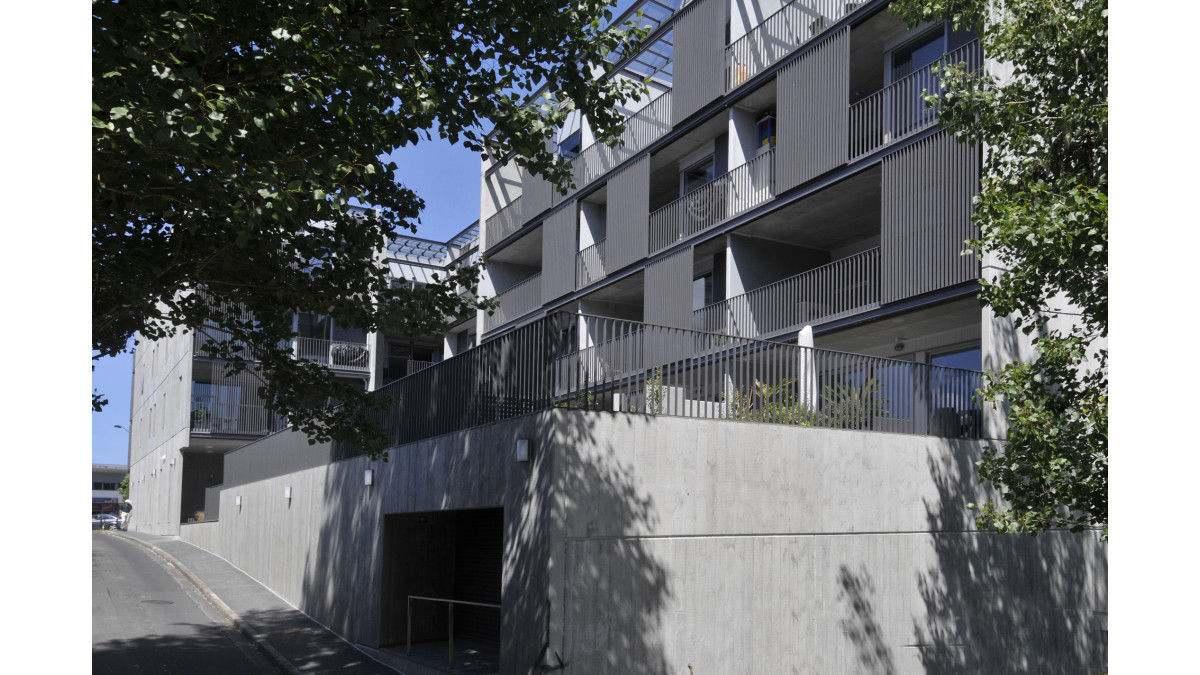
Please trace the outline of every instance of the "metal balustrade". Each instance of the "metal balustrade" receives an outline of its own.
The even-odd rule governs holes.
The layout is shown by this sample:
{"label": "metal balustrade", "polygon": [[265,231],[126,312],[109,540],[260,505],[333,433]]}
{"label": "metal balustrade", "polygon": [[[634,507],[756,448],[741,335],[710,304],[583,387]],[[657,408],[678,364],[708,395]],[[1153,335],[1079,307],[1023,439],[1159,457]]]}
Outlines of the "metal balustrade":
{"label": "metal balustrade", "polygon": [[218,379],[215,383],[193,382],[192,387],[190,415],[190,429],[193,434],[216,435],[261,436],[283,429],[286,425],[281,417],[266,409],[264,402],[258,394],[258,388],[263,383],[254,372],[248,370]]}
{"label": "metal balustrade", "polygon": [[370,365],[370,354],[369,347],[364,343],[357,343],[300,337],[296,339],[295,349],[297,358],[316,362],[334,369],[367,372]]}
{"label": "metal balustrade", "polygon": [[638,152],[663,136],[671,129],[671,91],[667,90],[627,119],[617,147],[610,147],[602,143],[594,143],[583,149],[581,153],[571,160],[573,181],[578,190],[617,167]]}
{"label": "metal balustrade", "polygon": [[[372,394],[385,399],[385,407],[375,419],[386,430],[394,446],[542,410],[563,408],[791,424],[804,426],[979,438],[981,411],[974,397],[983,380],[980,372],[948,368],[593,316],[556,313],[509,332],[466,352],[394,382]],[[339,457],[355,455],[363,449],[338,446]]]}
{"label": "metal balustrade", "polygon": [[508,236],[518,231],[524,223],[522,216],[521,197],[519,196],[485,220],[485,244],[484,249],[489,249],[494,246]]}
{"label": "metal balustrade", "polygon": [[941,66],[948,64],[964,64],[972,72],[982,67],[982,51],[978,40],[973,40],[933,63],[904,77],[859,101],[849,107],[849,153],[851,161],[862,157],[933,126],[937,123],[940,106],[930,108],[926,106],[923,95],[940,89],[938,72]]}
{"label": "metal balustrade", "polygon": [[606,240],[602,239],[594,244],[576,253],[577,270],[576,279],[576,288],[579,289],[598,281],[606,276],[605,249]]}
{"label": "metal balustrade", "polygon": [[709,332],[718,332],[749,338],[836,319],[878,307],[880,303],[880,247],[869,250],[778,281],[754,290],[694,311],[693,329]]}
{"label": "metal balustrade", "polygon": [[459,605],[466,607],[478,607],[501,611],[500,604],[420,596],[411,595],[407,596],[407,614],[406,655],[412,655],[412,637],[413,617],[412,604],[414,600],[446,604],[448,609],[447,666],[453,669],[454,663],[454,606]]}
{"label": "metal balustrade", "polygon": [[840,18],[857,8],[857,4],[850,4],[837,0],[795,0],[784,6],[726,48],[726,86],[729,91],[737,88],[818,35]]}
{"label": "metal balustrade", "polygon": [[484,314],[484,331],[490,331],[510,321],[526,314],[541,306],[541,273],[537,273],[495,296],[498,304],[491,314]]}
{"label": "metal balustrade", "polygon": [[747,211],[774,198],[773,180],[774,148],[651,213],[649,219],[649,251],[655,253],[683,240],[706,231],[731,218]]}

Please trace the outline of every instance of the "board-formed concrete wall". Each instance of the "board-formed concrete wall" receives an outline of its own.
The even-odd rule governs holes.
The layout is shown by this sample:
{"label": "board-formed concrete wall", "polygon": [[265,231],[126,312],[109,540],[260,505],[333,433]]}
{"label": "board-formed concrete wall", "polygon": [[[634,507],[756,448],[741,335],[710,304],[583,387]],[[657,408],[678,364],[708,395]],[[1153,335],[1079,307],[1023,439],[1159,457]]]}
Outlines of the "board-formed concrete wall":
{"label": "board-formed concrete wall", "polygon": [[[207,539],[215,551],[353,642],[377,646],[381,620],[382,520],[384,514],[502,506],[504,510],[502,673],[623,673],[740,672],[858,673],[1007,672],[1103,672],[1106,664],[1106,549],[1095,534],[1050,533],[1037,538],[975,532],[966,504],[983,496],[972,473],[980,442],[737,422],[554,410],[392,449],[387,463],[353,459],[223,490],[218,536],[205,524],[182,528],[187,540]],[[516,462],[514,440],[531,439],[532,462]],[[363,486],[363,469],[375,468],[375,486]]]}

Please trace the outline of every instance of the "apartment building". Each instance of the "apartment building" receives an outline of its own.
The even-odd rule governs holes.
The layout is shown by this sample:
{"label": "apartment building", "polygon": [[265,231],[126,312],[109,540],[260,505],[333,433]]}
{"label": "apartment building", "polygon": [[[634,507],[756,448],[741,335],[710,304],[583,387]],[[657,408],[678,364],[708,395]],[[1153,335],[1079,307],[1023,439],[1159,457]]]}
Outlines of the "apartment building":
{"label": "apartment building", "polygon": [[[974,461],[1000,430],[997,416],[973,400],[981,374],[1019,351],[1015,337],[977,303],[980,261],[962,255],[982,150],[948,138],[921,99],[942,61],[986,64],[975,38],[934,23],[910,29],[880,0],[851,3],[828,0],[641,0],[629,8],[654,28],[639,53],[613,55],[616,75],[647,82],[648,95],[623,107],[630,120],[617,148],[596,143],[583,117],[560,129],[555,145],[576,183],[565,195],[506,156],[483,162],[479,226],[449,243],[398,241],[390,249],[397,265],[482,257],[488,262],[480,291],[500,305],[426,340],[366,336],[367,386],[389,402],[379,419],[392,436],[386,463],[340,443],[309,445],[304,436],[281,430],[222,453],[220,480],[205,489],[206,521],[175,525],[180,537],[222,556],[377,659],[403,672],[597,673],[874,672],[1102,672],[1106,667],[1106,545],[1096,533],[1011,537],[976,531],[967,504],[995,497],[974,475]],[[151,489],[137,469],[162,472],[169,453],[154,449],[131,460],[135,491]],[[179,453],[190,452],[199,437],[189,429]]]}
{"label": "apartment building", "polygon": [[[215,356],[205,345],[228,337],[212,327],[138,345],[135,351],[132,387],[130,463],[131,495],[138,495],[143,516],[137,528],[161,534],[178,534],[181,523],[201,522],[218,516],[212,496],[223,482],[225,454],[287,427],[283,419],[267,410],[257,391],[263,376],[252,367],[240,373],[230,373],[227,362]],[[417,336],[370,333],[337,324],[328,317],[296,312],[292,315],[296,335],[291,346],[296,358],[324,364],[339,378],[370,390],[428,367],[462,346],[446,344],[442,336]],[[419,284],[461,262],[478,256],[478,226],[474,223],[445,243],[410,237],[391,242],[385,254],[392,277]]]}

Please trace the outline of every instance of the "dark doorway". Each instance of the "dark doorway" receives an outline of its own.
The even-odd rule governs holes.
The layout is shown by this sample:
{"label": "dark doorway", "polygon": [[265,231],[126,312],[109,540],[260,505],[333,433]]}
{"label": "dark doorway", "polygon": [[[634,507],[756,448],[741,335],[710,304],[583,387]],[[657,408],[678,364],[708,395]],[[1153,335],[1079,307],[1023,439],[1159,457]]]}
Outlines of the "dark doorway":
{"label": "dark doorway", "polygon": [[[381,645],[404,647],[408,637],[409,596],[439,599],[412,601],[412,640],[414,644],[446,642],[449,638],[449,603],[437,600],[452,600],[500,605],[503,556],[503,508],[385,515],[384,542]],[[499,649],[500,612],[497,608],[455,604],[454,609],[454,639],[456,644],[470,642]]]}

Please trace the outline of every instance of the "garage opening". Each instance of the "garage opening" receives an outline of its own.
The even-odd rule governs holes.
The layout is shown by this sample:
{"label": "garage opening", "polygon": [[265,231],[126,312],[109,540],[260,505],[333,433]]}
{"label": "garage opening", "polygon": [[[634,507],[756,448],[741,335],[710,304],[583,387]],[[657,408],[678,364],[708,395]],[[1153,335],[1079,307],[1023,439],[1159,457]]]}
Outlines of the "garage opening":
{"label": "garage opening", "polygon": [[[500,610],[503,557],[503,508],[482,509],[386,515],[384,522],[384,561],[381,644],[394,654],[404,654],[413,659],[440,666],[450,663],[457,669],[473,664],[483,669],[470,672],[487,672],[489,663],[498,667],[501,614]],[[407,654],[410,637],[413,651]]]}

